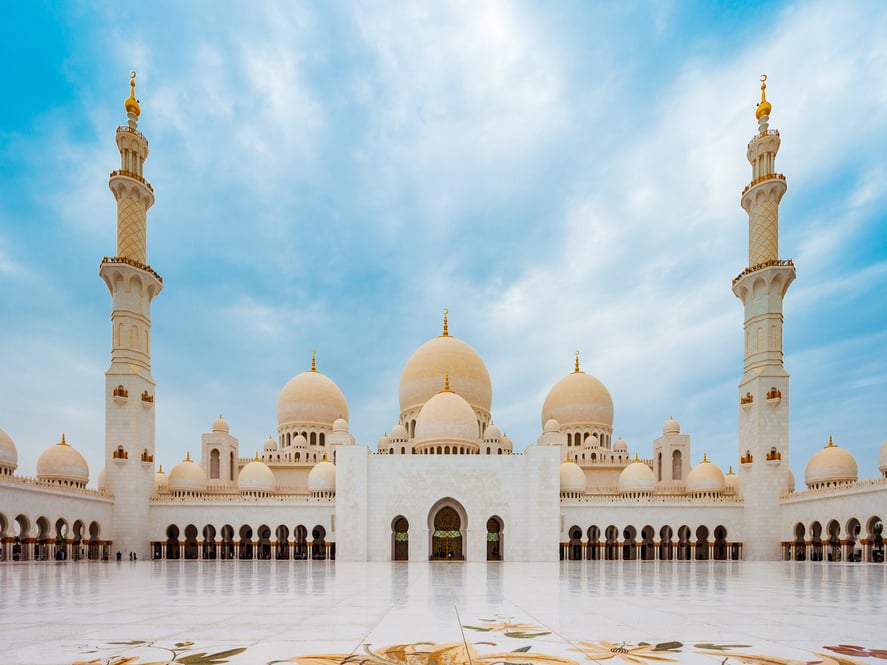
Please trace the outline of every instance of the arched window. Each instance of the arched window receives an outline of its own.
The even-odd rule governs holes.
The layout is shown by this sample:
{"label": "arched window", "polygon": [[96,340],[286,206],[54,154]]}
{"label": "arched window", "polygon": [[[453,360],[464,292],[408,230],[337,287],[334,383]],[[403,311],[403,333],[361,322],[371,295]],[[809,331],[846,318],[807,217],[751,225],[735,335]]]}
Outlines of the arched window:
{"label": "arched window", "polygon": [[392,559],[396,561],[406,561],[409,557],[409,538],[408,534],[409,524],[405,517],[399,516],[394,521],[392,527]]}
{"label": "arched window", "polygon": [[680,451],[674,450],[672,456],[672,480],[682,480],[682,455]]}
{"label": "arched window", "polygon": [[210,456],[210,479],[220,479],[220,453],[218,449],[212,449]]}
{"label": "arched window", "polygon": [[229,480],[233,482],[235,478],[234,476],[235,472],[236,464],[235,456],[232,450],[229,455]]}

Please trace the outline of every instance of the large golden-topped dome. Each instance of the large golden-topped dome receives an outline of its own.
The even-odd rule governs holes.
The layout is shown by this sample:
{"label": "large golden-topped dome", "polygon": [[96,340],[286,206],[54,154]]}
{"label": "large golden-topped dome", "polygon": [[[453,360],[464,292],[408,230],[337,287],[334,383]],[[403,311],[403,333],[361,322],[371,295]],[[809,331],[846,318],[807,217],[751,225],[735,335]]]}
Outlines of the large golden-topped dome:
{"label": "large golden-topped dome", "polygon": [[445,318],[444,334],[426,342],[415,351],[406,364],[401,377],[399,391],[401,414],[422,405],[439,392],[445,376],[449,377],[450,388],[465,399],[472,407],[489,414],[492,392],[490,377],[483,360],[469,344],[448,334]]}
{"label": "large golden-topped dome", "polygon": [[546,421],[553,418],[559,422],[562,428],[578,425],[601,425],[612,428],[614,410],[612,398],[603,383],[593,376],[578,369],[578,361],[577,368],[554,385],[546,397],[541,414],[541,420],[543,427]]}
{"label": "large golden-topped dome", "polygon": [[285,385],[279,396],[277,408],[278,425],[295,424],[321,424],[330,427],[339,418],[348,419],[348,406],[344,395],[335,382],[325,375],[313,369],[295,376]]}

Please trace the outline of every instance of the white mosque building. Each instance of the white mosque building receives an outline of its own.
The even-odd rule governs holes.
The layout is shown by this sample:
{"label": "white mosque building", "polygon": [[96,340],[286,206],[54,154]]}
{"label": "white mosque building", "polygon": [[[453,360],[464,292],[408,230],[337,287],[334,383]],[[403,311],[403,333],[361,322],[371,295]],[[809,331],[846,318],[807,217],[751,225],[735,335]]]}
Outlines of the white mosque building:
{"label": "white mosque building", "polygon": [[769,127],[770,108],[763,83],[757,130],[747,147],[753,175],[740,200],[749,218],[749,264],[733,281],[733,291],[745,307],[745,362],[737,393],[738,451],[726,474],[707,458],[691,469],[691,437],[670,417],[644,457],[613,436],[614,403],[604,383],[581,369],[578,353],[573,370],[552,387],[540,409],[540,437],[520,454],[492,418],[492,382],[483,360],[470,345],[449,333],[446,312],[441,335],[420,345],[404,367],[400,382],[400,413],[372,451],[350,435],[348,400],[333,380],[317,370],[316,362],[285,384],[277,401],[277,438],[268,438],[253,460],[244,456],[221,415],[201,438],[199,450],[165,472],[155,461],[155,384],[151,374],[150,305],[164,283],[147,261],[146,224],[155,193],[143,173],[149,142],[138,130],[140,108],[132,78],[126,124],[115,131],[122,165],[110,174],[110,186],[118,205],[116,255],[102,259],[99,271],[112,296],[112,350],[105,382],[105,465],[92,489],[86,459],[62,437],[39,457],[35,477],[18,474],[16,444],[0,429],[0,559],[9,561],[107,559],[119,552],[154,559],[273,559],[539,561],[563,559],[884,561],[883,518],[887,517],[887,441],[880,450],[878,473],[860,480],[854,455],[831,440],[809,460],[800,491],[789,468],[790,377],[783,364],[782,301],[796,274],[792,261],[779,258],[778,207],[786,188],[785,177],[774,170],[781,136]]}

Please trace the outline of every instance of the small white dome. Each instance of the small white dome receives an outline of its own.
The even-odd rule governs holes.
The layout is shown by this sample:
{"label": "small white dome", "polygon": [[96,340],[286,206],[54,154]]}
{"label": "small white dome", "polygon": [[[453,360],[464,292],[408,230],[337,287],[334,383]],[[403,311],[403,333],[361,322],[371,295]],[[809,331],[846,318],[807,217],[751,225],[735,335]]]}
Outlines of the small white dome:
{"label": "small white dome", "polygon": [[17,467],[17,449],[11,437],[4,431],[0,428],[0,467],[9,468],[13,470]]}
{"label": "small white dome", "polygon": [[560,492],[584,492],[586,488],[586,477],[580,466],[574,462],[568,460],[561,463],[560,468]]}
{"label": "small white dome", "polygon": [[339,432],[348,433],[349,429],[348,422],[344,419],[340,417],[333,422],[332,428],[333,432]]}
{"label": "small white dome", "polygon": [[385,434],[381,437],[380,437],[377,443],[377,451],[387,450],[391,443],[391,439]]}
{"label": "small white dome", "polygon": [[169,474],[168,481],[168,487],[171,492],[184,492],[188,491],[199,492],[205,491],[207,487],[207,480],[206,475],[202,468],[190,459],[189,453],[185,460],[175,465]]}
{"label": "small white dome", "polygon": [[406,441],[408,438],[408,434],[406,429],[402,424],[397,424],[391,429],[390,439],[397,441]]}
{"label": "small white dome", "polygon": [[886,439],[882,446],[880,451],[878,460],[879,466],[879,470],[883,473],[887,473],[887,441]]}
{"label": "small white dome", "polygon": [[670,416],[668,420],[664,424],[662,430],[663,435],[674,434],[680,434],[680,426],[679,422],[674,419]]}
{"label": "small white dome", "polygon": [[271,469],[264,463],[257,458],[244,466],[241,470],[238,477],[238,487],[242,491],[274,492],[276,488],[276,479]]}
{"label": "small white dome", "polygon": [[843,483],[856,481],[858,477],[858,467],[855,459],[849,451],[833,444],[833,438],[829,437],[829,444],[812,456],[805,469],[805,481],[808,487],[812,488],[827,483]]}
{"label": "small white dome", "polygon": [[560,433],[561,429],[560,424],[555,418],[550,418],[545,421],[543,428],[543,433]]}
{"label": "small white dome", "polygon": [[724,475],[717,465],[707,460],[707,456],[705,454],[703,461],[696,465],[688,474],[685,487],[688,492],[723,492],[726,487],[726,480]]}
{"label": "small white dome", "polygon": [[652,469],[645,463],[637,459],[622,470],[618,480],[618,490],[623,493],[632,492],[643,492],[652,491],[655,487],[655,477]]}
{"label": "small white dome", "polygon": [[467,442],[477,445],[478,431],[477,416],[469,403],[457,393],[445,389],[427,401],[419,413],[416,422],[416,440],[418,444],[437,441],[456,442]]}
{"label": "small white dome", "polygon": [[785,477],[783,489],[788,492],[795,492],[795,478],[790,468],[789,468]]}
{"label": "small white dome", "polygon": [[733,492],[737,494],[739,493],[739,476],[732,470],[732,466],[730,466],[728,472],[725,476],[725,489]]}
{"label": "small white dome", "polygon": [[155,493],[159,493],[168,489],[168,479],[167,474],[163,470],[162,463],[157,470],[154,475],[154,489]]}
{"label": "small white dome", "polygon": [[292,447],[307,447],[307,440],[301,433],[292,438]]}
{"label": "small white dome", "polygon": [[491,422],[486,428],[484,432],[484,440],[486,441],[499,442],[501,439],[501,431],[498,426]]}
{"label": "small white dome", "polygon": [[97,483],[97,487],[100,491],[106,489],[106,471],[104,466],[98,474]]}
{"label": "small white dome", "polygon": [[325,459],[313,467],[308,477],[308,489],[312,492],[335,492],[336,469],[334,464]]}
{"label": "small white dome", "polygon": [[264,451],[277,451],[277,441],[272,437],[270,436],[264,441],[263,448]]}
{"label": "small white dome", "polygon": [[75,449],[67,444],[63,434],[61,442],[45,450],[40,456],[37,463],[37,478],[40,480],[66,482],[85,485],[88,483],[89,473],[88,465],[84,457]]}
{"label": "small white dome", "polygon": [[513,450],[513,443],[512,439],[506,434],[500,439],[500,445],[504,450],[511,451]]}
{"label": "small white dome", "polygon": [[627,442],[620,436],[614,443],[613,448],[614,452],[627,452],[628,450]]}
{"label": "small white dome", "polygon": [[220,432],[229,433],[229,426],[226,420],[221,415],[213,421],[211,431],[214,432]]}

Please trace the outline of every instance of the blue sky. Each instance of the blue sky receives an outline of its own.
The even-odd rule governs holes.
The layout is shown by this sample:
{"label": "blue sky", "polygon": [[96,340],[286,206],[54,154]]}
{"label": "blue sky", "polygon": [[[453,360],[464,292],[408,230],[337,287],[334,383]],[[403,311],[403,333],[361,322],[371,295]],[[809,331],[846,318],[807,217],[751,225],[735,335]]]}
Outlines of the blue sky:
{"label": "blue sky", "polygon": [[158,197],[149,214],[149,261],[166,283],[152,310],[158,460],[170,466],[198,448],[201,433],[223,412],[246,457],[274,430],[277,394],[291,376],[308,368],[315,348],[320,369],[336,381],[349,400],[352,434],[370,446],[397,421],[399,374],[414,349],[440,331],[442,308],[449,307],[451,333],[469,342],[484,358],[493,380],[493,419],[522,450],[539,436],[542,403],[549,388],[572,368],[574,349],[582,350],[582,365],[607,385],[615,402],[615,431],[644,456],[670,414],[693,436],[693,462],[704,453],[725,468],[737,459],[737,391],[742,365],[742,305],[730,292],[731,279],[747,265],[747,218],[738,201],[751,172],[744,151],[754,133],[759,74],[768,73],[773,126],[783,134],[777,167],[789,180],[781,211],[781,256],[794,258],[799,276],[785,300],[786,365],[792,376],[792,467],[801,486],[805,463],[830,435],[856,455],[862,477],[875,477],[878,451],[887,434],[887,164],[887,7],[882,3],[299,3],[10,4],[0,31],[0,80],[5,100],[0,111],[0,423],[18,444],[21,474],[33,474],[38,455],[64,432],[90,463],[93,480],[103,464],[103,372],[108,366],[110,297],[96,272],[100,258],[115,252],[115,206],[106,175],[119,164],[113,132],[123,121],[129,69],[137,69],[143,130],[152,149],[144,170]]}

